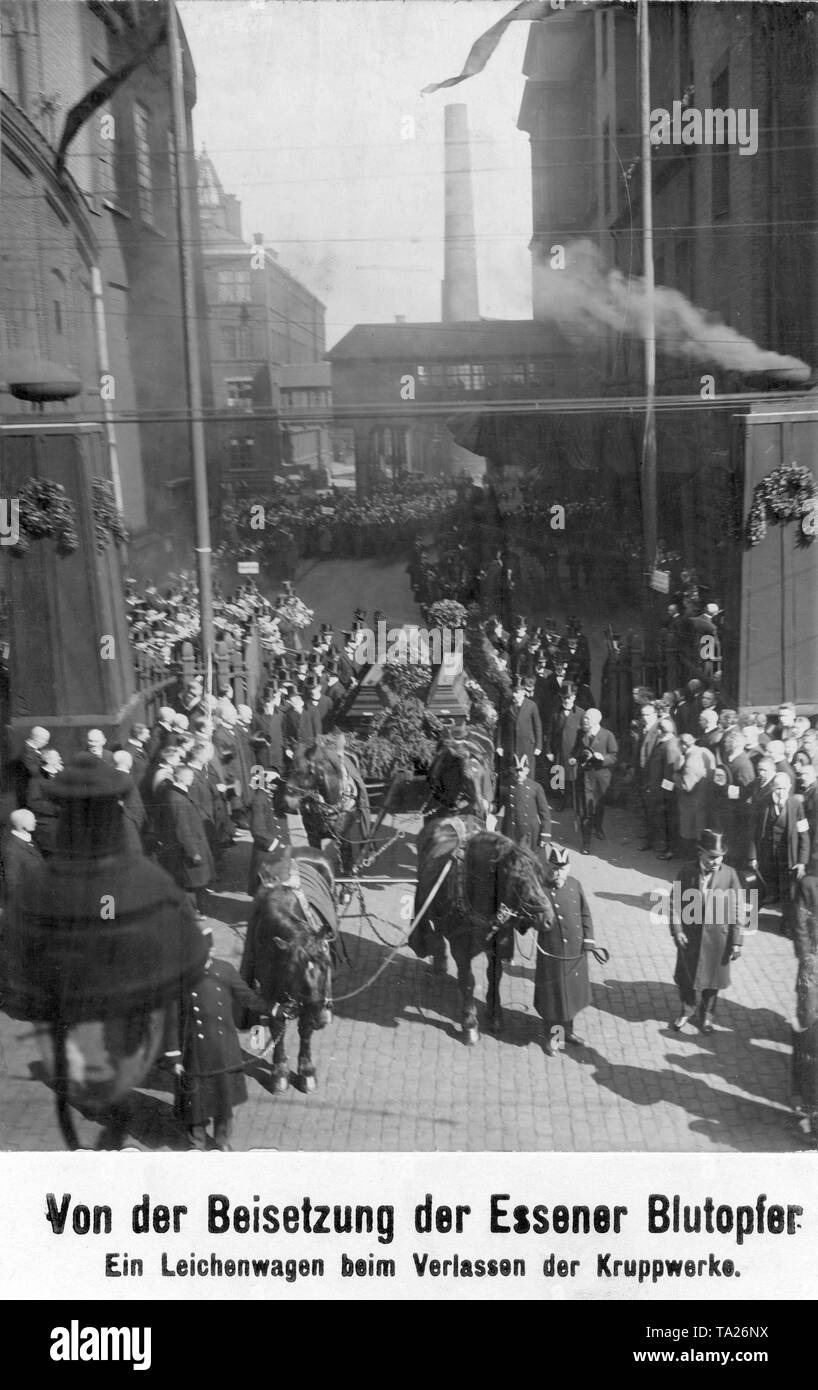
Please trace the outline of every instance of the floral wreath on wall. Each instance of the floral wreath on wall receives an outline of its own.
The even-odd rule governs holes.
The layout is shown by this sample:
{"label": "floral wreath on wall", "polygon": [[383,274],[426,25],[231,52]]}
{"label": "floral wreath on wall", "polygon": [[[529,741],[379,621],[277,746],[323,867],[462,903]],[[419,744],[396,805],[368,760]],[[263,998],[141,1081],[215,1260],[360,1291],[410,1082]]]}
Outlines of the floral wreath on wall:
{"label": "floral wreath on wall", "polygon": [[[815,520],[818,486],[810,469],[793,461],[774,470],[759,482],[754,489],[752,504],[747,523],[746,543],[750,547],[757,545],[766,536],[768,520],[776,524],[798,519],[802,522],[795,542],[800,546],[811,545],[815,538]],[[807,526],[807,520],[813,518],[813,526]]]}
{"label": "floral wreath on wall", "polygon": [[122,516],[116,505],[113,487],[109,480],[98,477],[93,479],[92,488],[92,503],[97,551],[103,553],[112,535],[118,543],[126,544],[130,537],[125,527]]}
{"label": "floral wreath on wall", "polygon": [[46,479],[30,477],[18,492],[20,533],[17,543],[11,548],[11,553],[18,556],[25,554],[30,548],[31,541],[44,537],[55,537],[57,553],[68,556],[79,548],[79,539],[75,509],[63,486]]}

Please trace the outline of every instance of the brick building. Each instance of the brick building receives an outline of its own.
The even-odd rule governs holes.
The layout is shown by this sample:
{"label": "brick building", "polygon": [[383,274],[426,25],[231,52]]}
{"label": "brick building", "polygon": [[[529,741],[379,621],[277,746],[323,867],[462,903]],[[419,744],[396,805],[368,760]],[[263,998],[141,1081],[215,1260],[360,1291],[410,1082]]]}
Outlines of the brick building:
{"label": "brick building", "polygon": [[[818,361],[818,185],[815,162],[818,139],[818,15],[810,4],[698,3],[650,5],[651,109],[744,110],[757,113],[758,152],[727,144],[658,144],[652,151],[655,280],[658,287],[679,291],[689,302],[765,349],[797,357],[813,367]],[[610,7],[591,12],[570,10],[531,25],[524,65],[526,84],[518,122],[531,138],[533,209],[532,264],[535,318],[548,313],[549,277],[542,269],[555,243],[592,242],[606,266],[618,268],[624,276],[641,274],[641,192],[635,7]],[[660,509],[659,532],[710,578],[718,594],[727,547],[723,518],[733,483],[730,414],[716,406],[683,415],[660,411],[657,422]],[[730,369],[717,357],[674,355],[659,343],[657,394],[698,395],[705,373],[713,377],[715,394],[780,387],[783,383],[763,373]],[[608,394],[638,395],[643,391],[643,356],[639,342],[617,331],[599,332],[597,343],[587,343],[588,361],[600,371]],[[640,432],[609,417],[600,466],[617,470],[635,505]]]}
{"label": "brick building", "polygon": [[[73,367],[82,382],[82,393],[70,403],[71,413],[84,420],[101,418],[100,380],[104,367],[112,378],[115,444],[125,518],[132,535],[129,566],[151,576],[190,560],[191,518],[189,430],[181,417],[187,405],[176,212],[175,160],[167,41],[159,40],[148,55],[78,130],[68,149],[63,178],[55,173],[56,152],[68,112],[100,81],[147,48],[164,15],[155,3],[95,3],[91,0],[65,0],[59,4],[3,0],[3,160],[0,208],[0,353],[6,358],[24,350]],[[196,95],[192,63],[182,34],[187,132]],[[2,393],[0,407],[7,422],[26,421],[31,409]],[[203,306],[201,264],[192,248],[199,301]],[[203,398],[209,403],[210,379],[204,343]]]}
{"label": "brick building", "polygon": [[277,415],[280,405],[281,370],[305,367],[307,378],[322,361],[325,348],[325,305],[280,263],[277,252],[265,244],[259,232],[249,244],[242,237],[241,204],[235,196],[225,191],[211,158],[203,151],[197,162],[198,199],[204,261],[213,397],[215,416],[208,433],[208,456],[215,476],[223,481],[268,481],[286,462]]}

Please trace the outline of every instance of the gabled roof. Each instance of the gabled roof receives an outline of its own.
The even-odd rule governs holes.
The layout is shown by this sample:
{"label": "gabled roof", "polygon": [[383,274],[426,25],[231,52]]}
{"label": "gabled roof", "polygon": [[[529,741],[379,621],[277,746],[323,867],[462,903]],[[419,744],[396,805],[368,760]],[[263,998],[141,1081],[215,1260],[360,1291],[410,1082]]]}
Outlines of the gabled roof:
{"label": "gabled roof", "polygon": [[501,358],[527,358],[545,356],[571,351],[567,340],[557,325],[546,321],[525,319],[513,320],[487,320],[473,322],[357,324],[325,355],[330,362],[349,360],[446,360],[454,362],[478,362]]}

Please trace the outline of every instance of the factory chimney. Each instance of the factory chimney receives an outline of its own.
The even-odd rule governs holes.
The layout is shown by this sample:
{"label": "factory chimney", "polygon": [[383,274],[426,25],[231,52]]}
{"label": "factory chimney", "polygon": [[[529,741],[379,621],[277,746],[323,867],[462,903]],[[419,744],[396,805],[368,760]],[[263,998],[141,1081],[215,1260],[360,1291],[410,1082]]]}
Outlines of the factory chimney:
{"label": "factory chimney", "polygon": [[467,110],[466,104],[449,104],[444,109],[445,131],[445,201],[444,278],[442,284],[442,322],[475,320],[479,318],[478,290]]}

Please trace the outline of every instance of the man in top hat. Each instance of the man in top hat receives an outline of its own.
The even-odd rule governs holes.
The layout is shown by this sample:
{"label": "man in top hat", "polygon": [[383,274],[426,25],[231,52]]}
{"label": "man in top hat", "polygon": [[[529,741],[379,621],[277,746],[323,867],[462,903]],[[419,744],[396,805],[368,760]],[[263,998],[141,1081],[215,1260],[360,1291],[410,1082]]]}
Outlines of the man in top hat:
{"label": "man in top hat", "polygon": [[281,709],[281,692],[277,682],[270,682],[267,687],[262,713],[256,715],[251,726],[249,738],[255,760],[266,770],[273,769],[281,773],[284,767],[284,748],[283,719]]}
{"label": "man in top hat", "polygon": [[338,659],[338,676],[342,685],[348,690],[355,684],[361,673],[361,668],[355,660],[357,643],[355,635],[351,630],[344,630],[341,635],[344,640],[344,648]]}
{"label": "man in top hat", "polygon": [[582,1045],[583,1040],[574,1030],[574,1021],[577,1014],[591,1002],[587,955],[593,944],[593,924],[590,909],[579,881],[569,874],[570,857],[566,850],[554,845],[549,849],[541,849],[538,854],[555,919],[553,924],[539,928],[535,972],[534,1006],[544,1023],[544,1050],[547,1057],[556,1056],[562,1041],[573,1046]]}
{"label": "man in top hat", "polygon": [[346,700],[346,692],[340,681],[336,662],[332,661],[327,663],[325,675],[325,695],[329,702],[329,708],[325,716],[324,733],[331,732],[335,726],[342,708]]}
{"label": "man in top hat", "polygon": [[696,859],[682,866],[671,890],[670,903],[670,931],[678,951],[674,979],[681,996],[681,1012],[672,1025],[675,1031],[684,1031],[697,1011],[700,1029],[706,1034],[714,1031],[713,1019],[718,992],[730,984],[730,964],[740,957],[746,916],[744,891],[735,870],[724,863],[726,844],[721,833],[705,828],[701,836]]}
{"label": "man in top hat", "polygon": [[249,816],[249,826],[253,844],[249,869],[247,893],[253,898],[259,886],[259,875],[262,867],[275,863],[284,855],[291,843],[284,793],[284,783],[274,769],[266,772],[263,786],[257,786],[252,793]]}
{"label": "man in top hat", "polygon": [[496,750],[502,761],[501,772],[507,775],[511,770],[513,756],[526,756],[529,767],[535,766],[535,760],[542,751],[542,726],[538,709],[530,695],[529,688],[524,680],[517,678],[512,683],[511,699],[502,714],[499,725],[499,738]]}
{"label": "man in top hat", "polygon": [[527,757],[515,755],[512,762],[513,783],[509,787],[503,800],[498,827],[502,834],[533,851],[545,847],[551,839],[551,817],[547,798],[540,784],[529,776],[530,769]]}
{"label": "man in top hat", "polygon": [[541,662],[538,668],[534,686],[534,696],[541,719],[543,729],[547,729],[555,713],[560,709],[563,692],[566,686],[574,685],[567,677],[567,662],[560,652],[554,656],[550,672]]}
{"label": "man in top hat", "polygon": [[527,649],[529,634],[526,620],[523,615],[517,615],[514,620],[512,631],[508,644],[509,667],[513,677],[520,675],[525,677],[533,673],[526,669],[520,669]]}
{"label": "man in top hat", "polygon": [[305,705],[301,718],[299,740],[306,748],[318,742],[325,729],[325,721],[332,708],[331,701],[324,695],[320,678],[313,676],[307,679],[303,687],[306,696]]}
{"label": "man in top hat", "polygon": [[583,854],[590,854],[591,833],[604,840],[603,822],[605,801],[618,755],[618,746],[614,735],[602,726],[602,715],[598,709],[589,709],[583,714],[580,727],[569,764],[576,768],[577,807],[580,818]]}
{"label": "man in top hat", "polygon": [[555,768],[562,768],[562,780],[562,789],[556,792],[559,808],[563,809],[570,804],[573,796],[573,783],[576,779],[576,765],[571,766],[570,762],[576,742],[581,730],[581,722],[585,711],[576,704],[576,688],[566,683],[563,688],[559,708],[552,717],[545,734],[545,755],[549,777],[549,790],[554,797],[551,775]]}

